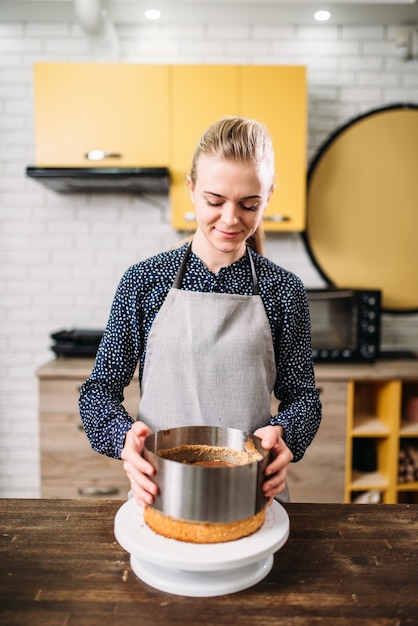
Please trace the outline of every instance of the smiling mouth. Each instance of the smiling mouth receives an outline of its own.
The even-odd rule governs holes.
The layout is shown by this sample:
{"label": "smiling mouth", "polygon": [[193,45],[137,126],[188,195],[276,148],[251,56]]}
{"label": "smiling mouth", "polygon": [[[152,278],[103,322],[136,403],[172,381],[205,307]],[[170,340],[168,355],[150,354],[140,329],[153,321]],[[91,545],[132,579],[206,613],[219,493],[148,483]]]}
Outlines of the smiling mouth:
{"label": "smiling mouth", "polygon": [[232,231],[234,232],[225,231],[218,229],[215,230],[222,236],[228,238],[232,238],[238,236],[240,233],[240,231]]}

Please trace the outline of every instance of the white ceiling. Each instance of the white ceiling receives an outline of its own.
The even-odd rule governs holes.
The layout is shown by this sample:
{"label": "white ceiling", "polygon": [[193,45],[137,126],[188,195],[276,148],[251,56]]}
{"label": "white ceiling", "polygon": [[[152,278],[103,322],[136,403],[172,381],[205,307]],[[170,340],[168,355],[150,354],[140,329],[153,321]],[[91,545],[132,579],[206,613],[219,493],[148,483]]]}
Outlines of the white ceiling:
{"label": "white ceiling", "polygon": [[[314,24],[313,14],[316,9],[329,9],[332,14],[329,24],[418,24],[418,0],[352,0],[348,2],[341,0],[295,0],[291,1],[279,0],[220,0],[100,0],[107,6],[108,12],[113,21],[117,23],[146,23],[143,13],[146,8],[159,8],[162,12],[160,23],[186,23],[201,22],[210,23],[222,21],[227,24],[239,23],[243,21],[255,23],[264,23],[268,22],[294,24]],[[0,0],[0,22],[15,21],[45,21],[49,22],[75,20],[73,0]]]}

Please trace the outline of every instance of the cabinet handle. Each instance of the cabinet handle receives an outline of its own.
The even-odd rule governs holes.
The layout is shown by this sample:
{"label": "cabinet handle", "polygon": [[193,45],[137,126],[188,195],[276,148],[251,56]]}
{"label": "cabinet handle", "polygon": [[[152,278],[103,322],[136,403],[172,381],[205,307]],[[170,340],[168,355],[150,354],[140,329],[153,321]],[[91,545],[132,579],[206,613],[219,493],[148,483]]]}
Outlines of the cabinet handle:
{"label": "cabinet handle", "polygon": [[95,161],[101,161],[107,158],[121,158],[123,154],[103,151],[103,150],[96,149],[88,152],[84,155],[88,160]]}
{"label": "cabinet handle", "polygon": [[184,220],[187,221],[195,221],[196,219],[195,213],[193,212],[186,212],[183,216]]}
{"label": "cabinet handle", "polygon": [[281,215],[272,215],[270,216],[264,216],[263,219],[264,222],[276,222],[274,223],[287,222],[292,220],[289,216]]}
{"label": "cabinet handle", "polygon": [[118,494],[120,490],[118,487],[110,486],[105,486],[101,487],[87,487],[83,488],[79,487],[78,490],[78,494],[85,497],[109,496]]}

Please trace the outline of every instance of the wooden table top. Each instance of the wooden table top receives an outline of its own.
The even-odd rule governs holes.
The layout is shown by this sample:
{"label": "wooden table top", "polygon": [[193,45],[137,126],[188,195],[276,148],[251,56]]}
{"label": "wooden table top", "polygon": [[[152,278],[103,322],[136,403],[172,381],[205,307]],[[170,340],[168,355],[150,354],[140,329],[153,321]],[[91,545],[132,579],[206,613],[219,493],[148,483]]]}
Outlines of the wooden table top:
{"label": "wooden table top", "polygon": [[0,499],[1,540],[0,557],[0,625],[5,626],[106,626],[110,624],[156,626],[174,625],[247,626],[306,626],[320,624],[324,626],[409,626],[418,624],[418,505],[285,504],[290,520],[290,536],[286,544],[276,553],[272,570],[261,582],[246,590],[223,596],[204,598],[176,596],[155,590],[136,578],[130,567],[129,556],[114,539],[114,516],[123,502],[112,500],[58,500]]}

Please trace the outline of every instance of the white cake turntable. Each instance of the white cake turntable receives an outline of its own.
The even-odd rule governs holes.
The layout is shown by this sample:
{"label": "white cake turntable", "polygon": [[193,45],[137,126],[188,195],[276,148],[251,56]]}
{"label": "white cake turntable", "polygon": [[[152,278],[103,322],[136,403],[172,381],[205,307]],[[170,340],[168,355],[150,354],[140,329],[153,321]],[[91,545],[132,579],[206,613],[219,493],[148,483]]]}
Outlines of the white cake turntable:
{"label": "white cake turntable", "polygon": [[274,555],[287,541],[290,527],[288,515],[283,506],[276,501],[266,509],[266,516],[264,524],[256,533],[238,540],[225,543],[211,544],[196,544],[183,542],[161,536],[149,528],[143,518],[143,510],[132,498],[123,504],[115,516],[114,533],[119,544],[131,555],[130,562],[133,571],[139,579],[156,589],[176,595],[195,597],[209,597],[229,594],[248,588],[265,578],[272,568]]}

